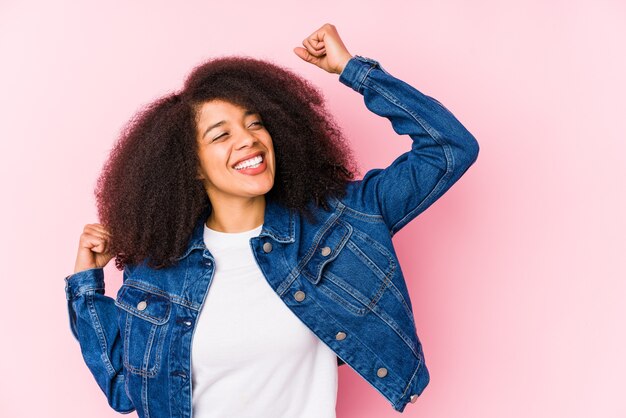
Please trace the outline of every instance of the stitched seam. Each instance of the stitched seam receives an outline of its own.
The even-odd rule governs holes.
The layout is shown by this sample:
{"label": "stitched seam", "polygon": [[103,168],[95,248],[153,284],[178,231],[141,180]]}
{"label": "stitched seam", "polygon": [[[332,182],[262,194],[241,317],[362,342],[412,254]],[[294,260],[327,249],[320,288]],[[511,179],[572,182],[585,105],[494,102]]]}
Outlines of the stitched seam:
{"label": "stitched seam", "polygon": [[[356,253],[357,249],[368,261],[367,264],[372,266],[376,268],[382,275],[378,276],[381,280],[381,285],[371,299],[368,300],[367,307],[371,310],[375,306],[387,287],[391,276],[395,270],[395,265],[392,263],[390,263],[390,270],[387,274],[381,270],[364,254],[360,250],[357,246],[351,243],[351,245],[349,248],[355,255],[360,256]],[[356,248],[351,248],[354,246]]]}
{"label": "stitched seam", "polygon": [[378,214],[369,214],[362,212],[359,211],[350,207],[350,206],[344,204],[345,208],[347,209],[346,214],[346,215],[354,218],[361,219],[367,221],[375,221],[375,222],[379,221],[384,223],[384,220],[382,215]]}
{"label": "stitched seam", "polygon": [[273,231],[264,229],[259,235],[259,237],[263,237],[268,236],[279,242],[284,243],[290,243],[294,242],[295,220],[294,213],[293,209],[289,209],[289,236],[285,236],[285,237],[277,235]]}
{"label": "stitched seam", "polygon": [[[340,329],[345,329],[349,331],[351,338],[357,340],[361,347],[369,351],[370,357],[375,358],[378,363],[387,367],[387,364],[373,351],[356,336],[357,334],[351,332],[350,327],[346,327],[342,324],[335,320]],[[346,364],[360,376],[365,380],[378,391],[381,395],[387,399],[390,398],[377,386],[379,385],[382,387],[388,388],[388,385],[381,381],[373,380],[368,380],[366,376],[358,370],[356,369],[342,357],[340,357],[344,362]],[[332,318],[334,316],[330,313],[320,304],[313,298],[312,300],[318,307],[320,309],[325,312],[328,316]],[[336,351],[329,344],[322,340],[325,343],[330,347],[332,351],[336,353]]]}
{"label": "stitched seam", "polygon": [[185,258],[193,251],[199,249],[204,249],[204,247],[201,243],[200,245],[194,245],[188,248],[183,255],[179,256],[174,260],[179,261]]}
{"label": "stitched seam", "polygon": [[401,397],[402,398],[405,396],[418,371],[421,366],[422,362],[421,356],[418,355],[418,364],[412,376],[409,380],[409,381],[402,394]]}
{"label": "stitched seam", "polygon": [[145,418],[150,418],[150,414],[148,402],[148,380],[147,376],[143,376],[142,379],[142,403],[144,407]]}
{"label": "stitched seam", "polygon": [[307,270],[302,270],[302,274],[310,279],[310,281],[315,282],[319,281],[317,277],[321,278],[321,272],[324,266],[337,258],[343,248],[349,241],[349,237],[352,233],[352,229],[351,225],[345,223],[338,220],[335,222],[340,226],[345,228],[346,232],[342,235],[341,239],[336,247],[335,247],[333,256],[325,258],[317,267],[317,272],[316,270],[312,276]]}
{"label": "stitched seam", "polygon": [[[390,320],[388,314],[379,306],[374,306],[370,301],[367,297],[344,281],[337,276],[327,271],[324,275],[326,279],[334,284],[338,287],[346,292],[356,300],[364,305],[384,322],[398,334],[398,335],[407,345],[416,356],[418,355],[415,347],[405,334],[401,332],[400,328],[394,322]],[[320,290],[324,290],[324,286],[320,286]],[[384,290],[387,286],[383,286]],[[347,300],[346,303],[350,303]]]}
{"label": "stitched seam", "polygon": [[365,81],[374,67],[374,66],[371,62],[370,65],[367,69],[365,73],[358,82],[357,86],[357,90],[358,92],[362,92],[362,91]]}
{"label": "stitched seam", "polygon": [[[119,301],[121,299],[125,296],[126,291],[122,291],[124,292],[114,301],[115,305],[124,310],[153,324],[162,325],[168,322],[170,316],[171,310],[171,305],[169,299],[167,299],[167,296],[161,295],[156,295],[166,297],[167,301],[160,301],[161,303],[165,302],[167,305],[165,314],[162,318],[151,316],[135,310],[131,306],[126,304]],[[150,292],[140,288],[130,285],[127,286],[131,287],[150,293]]]}
{"label": "stitched seam", "polygon": [[316,251],[322,238],[330,228],[334,225],[338,218],[340,213],[338,213],[331,216],[332,221],[327,222],[324,229],[320,231],[315,235],[313,245],[308,251],[305,255],[302,260],[299,264],[299,267],[303,267],[310,259]]}
{"label": "stitched seam", "polygon": [[[124,364],[129,371],[134,374],[146,377],[154,377],[158,371],[160,356],[155,356],[155,363],[152,368],[148,369],[149,363],[149,353],[154,345],[154,338],[157,331],[156,327],[164,327],[164,325],[160,326],[151,323],[151,328],[144,356],[142,367],[138,368],[130,364],[129,354],[130,350],[130,345],[129,343],[133,318],[132,315],[127,317],[125,329],[124,354]],[[166,330],[160,330],[160,342],[164,337],[163,332]],[[162,346],[157,342],[157,350]]]}
{"label": "stitched seam", "polygon": [[196,310],[200,310],[200,305],[177,295],[173,295],[166,292],[161,289],[139,281],[131,279],[127,279],[127,281],[123,284],[142,290],[160,295],[168,298],[172,302],[185,307]]}
{"label": "stitched seam", "polygon": [[[386,273],[377,265],[364,253],[362,251],[357,245],[350,241],[347,245],[348,249],[368,267],[370,268],[370,271],[373,270],[372,273],[376,274],[381,280],[384,280]],[[390,266],[393,263],[389,262]]]}
{"label": "stitched seam", "polygon": [[83,286],[79,286],[75,291],[72,296],[72,301],[77,298],[81,296],[84,296],[91,292],[95,292],[99,290],[105,291],[104,287],[100,286],[93,287],[91,286],[85,285]]}
{"label": "stitched seam", "polygon": [[402,333],[400,329],[396,323],[392,321],[387,313],[383,309],[379,309],[379,307],[375,307],[377,308],[372,310],[375,314],[392,329],[396,332],[396,333],[407,345],[416,357],[418,357],[417,349],[408,338],[404,333]]}
{"label": "stitched seam", "polygon": [[389,102],[404,111],[414,119],[429,135],[436,142],[442,147],[447,164],[446,171],[441,177],[431,192],[411,211],[393,225],[391,227],[392,234],[395,234],[401,227],[404,220],[412,216],[415,212],[419,210],[428,199],[439,190],[452,174],[454,167],[454,156],[450,149],[450,145],[440,137],[437,131],[433,129],[420,117],[405,107],[403,103],[398,100],[395,96],[381,87],[374,84],[368,85],[367,86],[378,93]]}
{"label": "stitched seam", "polygon": [[367,310],[371,310],[371,299],[367,297],[336,275],[330,272],[325,272],[324,276],[327,280],[331,282],[341,289],[346,292],[353,298],[360,303],[364,305]]}
{"label": "stitched seam", "polygon": [[392,292],[393,292],[397,299],[402,303],[404,307],[406,312],[411,320],[414,322],[414,318],[413,313],[406,302],[402,294],[393,281],[390,282],[390,288],[393,288]]}
{"label": "stitched seam", "polygon": [[[385,286],[381,286],[377,293],[375,294],[370,303],[370,308],[376,305],[376,304],[384,292],[389,283],[394,272],[396,268],[396,264],[392,257],[384,251],[381,251],[382,254],[386,256],[389,261],[389,271],[385,275],[382,282]],[[363,234],[371,240],[371,244],[378,248],[382,247],[367,235]],[[378,267],[370,260],[372,265]],[[363,256],[369,259],[364,253]],[[359,235],[358,231],[355,235]]]}
{"label": "stitched seam", "polygon": [[[351,232],[351,227],[347,224],[337,221],[339,226],[345,227],[346,231],[344,232],[338,244],[334,249],[334,253],[332,257],[326,257],[317,267],[312,279],[317,282],[317,278],[321,276],[321,272],[324,267],[329,263],[337,258],[340,253],[342,248],[345,246],[349,236]],[[306,270],[302,273],[308,274]]]}
{"label": "stitched seam", "polygon": [[101,357],[103,360],[106,369],[110,376],[114,376],[115,372],[110,359],[107,352],[107,345],[106,336],[103,331],[101,323],[96,309],[95,308],[93,300],[94,296],[94,292],[86,294],[87,298],[87,304],[89,311],[100,346],[101,350]]}
{"label": "stitched seam", "polygon": [[[357,229],[354,233],[355,236],[365,241],[379,251],[382,255],[386,257],[389,262],[390,266],[395,264],[394,258],[391,252],[368,234],[361,231]],[[353,243],[361,251],[357,245]],[[370,260],[369,257],[366,259]],[[366,257],[364,253],[365,258]]]}
{"label": "stitched seam", "polygon": [[150,329],[147,342],[146,343],[146,347],[144,351],[144,355],[141,369],[147,371],[145,372],[150,372],[154,371],[154,366],[151,370],[149,367],[149,361],[152,350],[154,344],[154,340],[156,332],[156,326],[152,325]]}
{"label": "stitched seam", "polygon": [[389,272],[385,277],[384,282],[383,280],[384,286],[381,286],[379,290],[375,296],[372,300],[370,306],[372,309],[376,305],[378,301],[382,296],[390,281],[391,281],[391,277],[393,273],[395,270],[395,264],[394,264]]}
{"label": "stitched seam", "polygon": [[[296,266],[291,270],[287,276],[278,286],[276,290],[277,294],[282,297],[296,279],[299,274],[298,267]],[[286,259],[283,251],[280,252],[283,265],[289,265]]]}
{"label": "stitched seam", "polygon": [[296,268],[298,272],[306,265],[319,246],[321,239],[326,233],[335,223],[339,218],[345,207],[344,206],[330,216],[328,221],[327,221],[324,229],[317,232],[313,239],[314,244],[308,251],[300,262]]}
{"label": "stitched seam", "polygon": [[363,316],[369,311],[365,307],[361,308],[355,306],[349,302],[332,290],[326,286],[321,285],[323,286],[319,286],[319,290],[323,293],[328,297],[338,303],[346,309],[356,315]]}

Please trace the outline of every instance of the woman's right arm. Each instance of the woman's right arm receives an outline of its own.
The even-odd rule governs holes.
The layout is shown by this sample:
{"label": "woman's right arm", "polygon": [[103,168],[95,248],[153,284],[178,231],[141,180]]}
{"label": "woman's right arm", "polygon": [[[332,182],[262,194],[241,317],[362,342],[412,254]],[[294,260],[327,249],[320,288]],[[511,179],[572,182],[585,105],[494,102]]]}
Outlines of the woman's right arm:
{"label": "woman's right arm", "polygon": [[118,412],[125,413],[133,412],[135,408],[126,393],[123,369],[123,343],[120,333],[117,318],[117,308],[114,303],[114,299],[105,295],[103,267],[113,257],[106,252],[108,240],[106,230],[97,223],[86,226],[81,236],[75,268],[75,272],[64,279],[70,327],[72,333],[80,345],[83,358],[99,386],[106,396],[111,407]]}

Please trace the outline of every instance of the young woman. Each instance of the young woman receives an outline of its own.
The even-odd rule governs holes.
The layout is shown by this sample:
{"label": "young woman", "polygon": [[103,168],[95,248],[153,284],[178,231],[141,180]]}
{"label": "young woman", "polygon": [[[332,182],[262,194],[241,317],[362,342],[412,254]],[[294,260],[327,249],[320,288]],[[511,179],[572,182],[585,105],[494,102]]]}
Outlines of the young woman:
{"label": "young woman", "polygon": [[[348,53],[334,26],[325,23],[293,51],[298,57],[328,72],[339,74],[339,81],[364,96],[365,104],[373,113],[389,119],[396,133],[410,135],[413,145],[387,168],[369,170],[361,180],[354,180],[355,165],[342,134],[325,109],[321,93],[301,77],[270,62],[243,57],[219,57],[194,68],[180,91],[159,99],[138,113],[125,128],[98,180],[96,195],[101,223],[86,225],[80,239],[74,273],[65,278],[71,331],[80,344],[83,357],[112,408],[124,414],[136,410],[140,417],[334,417],[337,388],[337,365],[348,364],[401,411],[420,395],[430,381],[406,286],[391,237],[446,192],[476,160],[479,148],[475,139],[443,105],[389,74],[376,60]],[[115,256],[118,269],[123,269],[123,283],[114,299],[104,295],[103,267]]]}

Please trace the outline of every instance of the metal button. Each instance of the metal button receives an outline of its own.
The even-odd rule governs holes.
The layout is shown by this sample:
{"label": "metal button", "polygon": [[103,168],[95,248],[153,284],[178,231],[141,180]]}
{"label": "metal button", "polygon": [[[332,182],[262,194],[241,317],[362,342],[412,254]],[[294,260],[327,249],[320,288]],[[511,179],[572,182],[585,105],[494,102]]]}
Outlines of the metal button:
{"label": "metal button", "polygon": [[294,297],[296,301],[300,302],[304,300],[306,296],[304,292],[302,291],[297,291],[296,293],[295,291]]}
{"label": "metal button", "polygon": [[386,376],[388,372],[386,368],[382,367],[377,370],[377,376],[381,378],[385,377]]}
{"label": "metal button", "polygon": [[191,326],[192,324],[192,322],[188,320],[183,323],[187,326]]}
{"label": "metal button", "polygon": [[346,333],[341,331],[336,334],[335,338],[340,341],[345,339],[346,337]]}
{"label": "metal button", "polygon": [[418,395],[417,394],[413,394],[412,396],[411,394],[410,401],[411,403],[415,403],[417,401],[418,397]]}
{"label": "metal button", "polygon": [[272,244],[269,242],[265,242],[263,245],[263,249],[265,253],[268,253],[272,251]]}
{"label": "metal button", "polygon": [[327,256],[331,253],[331,248],[326,246],[327,247],[323,247],[321,251],[322,256],[326,257]]}
{"label": "metal button", "polygon": [[137,304],[137,310],[141,311],[145,310],[147,306],[147,302],[146,301],[142,301]]}
{"label": "metal button", "polygon": [[210,267],[212,264],[211,260],[207,260],[206,263],[205,263],[207,267]]}

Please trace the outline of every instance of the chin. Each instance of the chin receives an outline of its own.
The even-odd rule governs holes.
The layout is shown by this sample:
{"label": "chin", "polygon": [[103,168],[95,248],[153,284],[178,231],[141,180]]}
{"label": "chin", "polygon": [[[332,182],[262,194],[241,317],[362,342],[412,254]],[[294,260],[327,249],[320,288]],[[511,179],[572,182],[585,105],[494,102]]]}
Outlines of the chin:
{"label": "chin", "polygon": [[273,185],[269,187],[267,187],[259,188],[253,191],[251,191],[251,195],[255,196],[259,196],[267,194],[271,189],[272,189]]}

